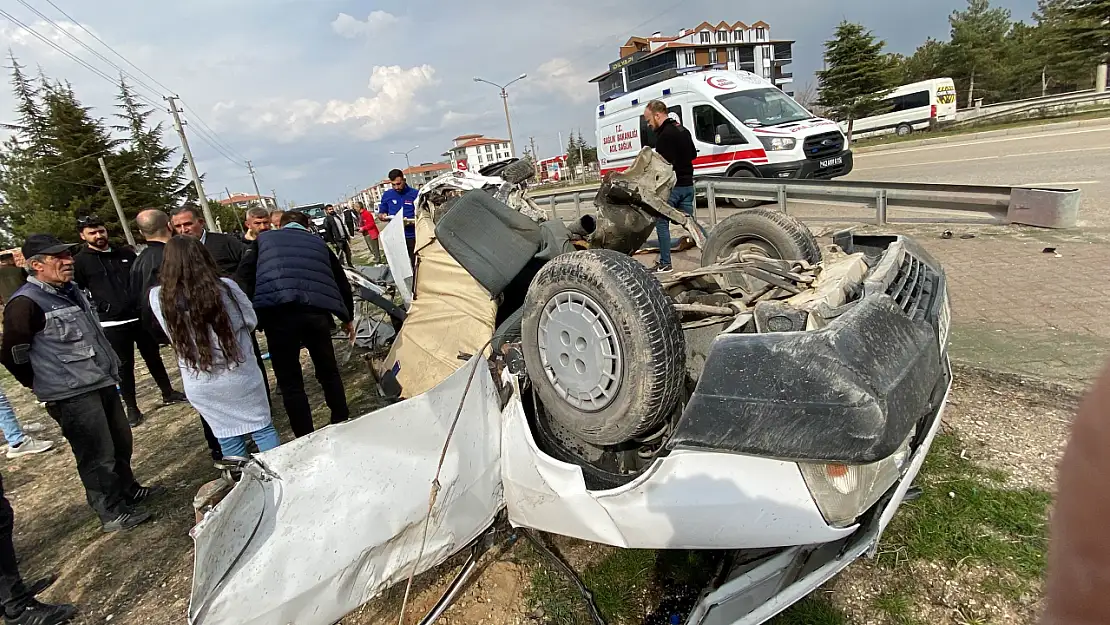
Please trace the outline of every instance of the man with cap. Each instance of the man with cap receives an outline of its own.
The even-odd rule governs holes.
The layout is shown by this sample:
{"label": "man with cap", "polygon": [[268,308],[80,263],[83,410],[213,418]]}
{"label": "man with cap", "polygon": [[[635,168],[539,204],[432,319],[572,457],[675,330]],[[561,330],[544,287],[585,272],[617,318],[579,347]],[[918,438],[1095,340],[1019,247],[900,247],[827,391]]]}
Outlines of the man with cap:
{"label": "man with cap", "polygon": [[21,384],[31,389],[58,423],[73,452],[90,507],[98,514],[104,532],[132,529],[152,516],[138,504],[161,491],[161,487],[143,487],[136,481],[131,466],[133,438],[116,385],[120,382],[118,359],[87,297],[74,283],[74,245],[65,244],[50,234],[31,234],[21,246],[29,274],[28,282],[13,295],[5,310],[0,355],[1,362]]}

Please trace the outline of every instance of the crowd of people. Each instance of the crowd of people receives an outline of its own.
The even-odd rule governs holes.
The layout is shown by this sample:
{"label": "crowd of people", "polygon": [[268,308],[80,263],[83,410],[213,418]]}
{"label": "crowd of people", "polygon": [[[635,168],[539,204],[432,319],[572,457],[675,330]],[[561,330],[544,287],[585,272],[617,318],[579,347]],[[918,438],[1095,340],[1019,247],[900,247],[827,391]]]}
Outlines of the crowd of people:
{"label": "crowd of people", "polygon": [[[255,334],[264,334],[277,386],[295,438],[315,431],[300,358],[307,349],[334,425],[350,419],[350,411],[333,344],[337,321],[347,339],[354,341],[354,296],[343,266],[353,264],[350,241],[361,235],[374,262],[384,262],[376,220],[413,219],[415,193],[397,170],[391,197],[381,203],[377,217],[359,202],[340,210],[329,205],[323,231],[319,235],[305,212],[250,208],[245,215],[241,236],[211,231],[196,208],[142,210],[134,222],[146,245],[139,251],[110,243],[107,225],[95,216],[79,218],[75,227],[80,243],[66,243],[50,234],[30,234],[21,245],[24,267],[18,267],[12,254],[0,255],[0,302],[4,303],[0,361],[20,384],[30,389],[69,443],[86,497],[104,532],[128,531],[153,517],[143,504],[165,491],[160,485],[142,483],[132,471],[133,431],[147,420],[139,406],[135,370],[136,347],[160,393],[162,405],[188,402],[200,414],[203,433],[214,462],[244,460],[253,445],[260,453],[281,445],[280,435],[272,420],[272,403],[264,357]],[[34,598],[51,580],[24,583],[18,569],[12,539],[14,516],[0,482],[0,614],[8,624],[55,625],[67,622],[77,613],[73,606],[44,604]],[[51,451],[55,443],[35,436],[46,428],[40,424],[21,425],[7,397],[0,390],[0,427],[8,443],[8,458]],[[162,346],[172,347],[180,369],[182,390],[175,389],[160,355]]]}

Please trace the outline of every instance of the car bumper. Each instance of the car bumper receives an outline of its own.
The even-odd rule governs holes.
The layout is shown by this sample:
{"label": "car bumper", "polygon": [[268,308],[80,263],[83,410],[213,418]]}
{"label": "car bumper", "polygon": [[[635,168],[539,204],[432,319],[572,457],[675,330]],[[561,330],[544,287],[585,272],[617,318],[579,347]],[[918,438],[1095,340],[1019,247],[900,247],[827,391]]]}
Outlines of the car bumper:
{"label": "car bumper", "polygon": [[951,367],[946,361],[946,368],[943,400],[928,422],[927,428],[900,480],[860,520],[858,528],[852,535],[831,543],[786,548],[755,562],[736,567],[730,573],[726,581],[704,595],[686,620],[687,625],[757,625],[766,622],[815,590],[865,554],[873,555],[881,537],[906,497],[926,458],[940,427],[952,382]]}
{"label": "car bumper", "polygon": [[[762,178],[775,179],[830,179],[846,175],[851,172],[854,166],[854,158],[851,150],[847,150],[837,155],[821,159],[807,159],[782,163],[773,163],[757,166],[757,170]],[[839,163],[822,167],[822,164],[831,159],[840,159]]]}

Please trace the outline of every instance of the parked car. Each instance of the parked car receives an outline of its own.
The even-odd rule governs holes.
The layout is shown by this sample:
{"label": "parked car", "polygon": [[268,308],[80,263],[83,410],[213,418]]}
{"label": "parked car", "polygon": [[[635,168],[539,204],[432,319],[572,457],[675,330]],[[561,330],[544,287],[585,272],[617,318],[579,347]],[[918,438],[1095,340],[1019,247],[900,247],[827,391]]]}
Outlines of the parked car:
{"label": "parked car", "polygon": [[[758,209],[736,213],[709,230],[665,205],[675,174],[648,148],[626,172],[607,175],[595,200],[596,212],[571,224],[529,217],[523,167],[430,181],[418,200],[416,293],[377,379],[402,400],[347,424],[332,426],[253,458],[230,493],[193,529],[198,549],[189,622],[255,625],[329,625],[396,583],[441,563],[480,536],[503,510],[511,524],[624,548],[706,550],[725,553],[719,573],[684,620],[690,624],[764,622],[809,593],[874,547],[908,493],[939,429],[951,379],[946,348],[950,315],[943,268],[918,245],[905,237],[837,234],[834,246],[823,249],[803,225],[782,213]],[[629,254],[645,242],[660,215],[684,227],[701,247],[701,268],[657,278]]]}

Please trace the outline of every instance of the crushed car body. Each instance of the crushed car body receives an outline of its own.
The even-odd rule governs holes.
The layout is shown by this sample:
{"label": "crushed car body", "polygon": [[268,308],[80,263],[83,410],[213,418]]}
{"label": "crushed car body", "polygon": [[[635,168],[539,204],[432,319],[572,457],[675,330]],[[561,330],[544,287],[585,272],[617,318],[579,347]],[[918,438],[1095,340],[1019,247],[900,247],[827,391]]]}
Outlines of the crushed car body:
{"label": "crushed car body", "polygon": [[[664,205],[675,178],[647,148],[628,172],[608,175],[594,202],[598,211],[566,226],[526,197],[527,168],[511,163],[495,171],[448,174],[429,183],[418,198],[417,259],[412,298],[388,355],[374,373],[403,401],[256,456],[232,491],[194,530],[198,552],[189,621],[198,624],[328,625],[414,572],[427,571],[470,543],[505,509],[510,524],[625,548],[712,550],[728,554],[714,583],[704,588],[686,623],[764,623],[873,548],[909,491],[939,428],[951,380],[947,354],[949,308],[943,268],[908,237],[839,235],[823,250],[804,226],[777,211],[739,210],[710,230]],[[628,255],[645,243],[659,216],[685,229],[702,250],[700,268],[657,277]],[[432,487],[441,448],[448,450],[436,489]]]}

